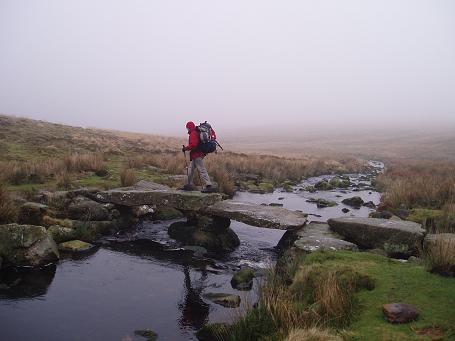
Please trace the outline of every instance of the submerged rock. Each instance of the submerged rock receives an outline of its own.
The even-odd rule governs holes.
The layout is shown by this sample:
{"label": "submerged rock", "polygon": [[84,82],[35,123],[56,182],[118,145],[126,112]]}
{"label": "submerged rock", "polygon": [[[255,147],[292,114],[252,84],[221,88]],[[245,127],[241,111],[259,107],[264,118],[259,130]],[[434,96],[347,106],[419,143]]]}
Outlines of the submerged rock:
{"label": "submerged rock", "polygon": [[312,203],[316,203],[317,207],[320,208],[331,207],[336,206],[339,204],[334,201],[326,199],[321,198],[315,199],[316,198],[311,198],[305,201]]}
{"label": "submerged rock", "polygon": [[403,303],[392,303],[383,305],[383,312],[385,316],[390,323],[407,323],[413,321],[417,319],[419,315],[418,309],[414,305]]}
{"label": "submerged rock", "polygon": [[221,305],[225,307],[234,308],[239,307],[241,301],[240,296],[231,294],[221,293],[208,293],[204,295],[204,299],[205,298],[217,304]]}
{"label": "submerged rock", "polygon": [[354,208],[359,209],[364,203],[363,199],[358,196],[354,196],[354,197],[344,199],[342,202],[344,204],[350,206]]}
{"label": "submerged rock", "polygon": [[422,242],[425,232],[421,225],[410,221],[402,221],[372,218],[346,217],[342,218],[329,219],[328,223],[333,231],[337,232],[348,240],[355,243],[361,247],[369,249],[379,248],[387,251],[388,250],[396,249],[398,251],[396,256],[405,255],[409,256],[416,252],[417,245]]}
{"label": "submerged rock", "polygon": [[94,245],[83,241],[77,240],[73,240],[71,241],[63,242],[58,245],[58,249],[61,251],[66,252],[83,252],[88,251],[94,247]]}
{"label": "submerged rock", "polygon": [[238,271],[234,274],[231,280],[231,284],[234,289],[241,290],[251,290],[253,285],[253,280],[255,277],[255,270],[252,268],[248,267],[244,267]]}
{"label": "submerged rock", "polygon": [[158,338],[158,334],[153,331],[149,329],[145,329],[147,330],[137,330],[133,333],[136,335],[143,337],[147,339],[147,341],[154,341]]}
{"label": "submerged rock", "polygon": [[41,226],[12,224],[0,225],[0,256],[3,260],[3,265],[7,264],[15,266],[41,266],[58,260],[59,256],[57,247],[53,239],[47,232],[45,228]]}

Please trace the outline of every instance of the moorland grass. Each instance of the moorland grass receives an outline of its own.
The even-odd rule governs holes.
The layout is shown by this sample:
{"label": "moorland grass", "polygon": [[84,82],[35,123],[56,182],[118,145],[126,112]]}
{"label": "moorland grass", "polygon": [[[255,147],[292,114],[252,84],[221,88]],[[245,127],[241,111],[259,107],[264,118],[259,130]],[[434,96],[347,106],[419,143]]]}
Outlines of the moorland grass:
{"label": "moorland grass", "polygon": [[[229,329],[229,335],[225,340],[281,340],[296,329],[306,330],[313,327],[329,331],[330,335],[337,334],[346,340],[426,340],[415,333],[420,328],[436,326],[444,330],[445,336],[444,340],[455,340],[455,279],[441,276],[427,272],[422,265],[401,262],[381,256],[365,252],[337,251],[339,252],[315,252],[297,260],[298,266],[291,264],[292,271],[286,270],[288,276],[295,272],[292,283],[288,280],[268,280],[263,284],[258,308],[249,311]],[[404,302],[416,305],[421,313],[419,319],[408,324],[394,325],[387,322],[382,313],[382,304],[393,302]],[[374,283],[374,288],[370,281],[369,290],[359,290],[352,286],[352,279],[359,275],[364,276]],[[328,306],[337,307],[334,315],[326,312],[324,299],[329,302]],[[279,299],[270,300],[270,294],[266,291],[280,292]],[[347,283],[351,283],[351,292],[338,290]],[[307,269],[317,269],[318,275],[312,278],[307,274],[312,271]],[[335,318],[341,314],[350,314],[347,318]],[[337,280],[328,281],[331,272]],[[322,295],[318,294],[317,290],[328,290]],[[338,271],[350,268],[352,272]],[[319,285],[313,285],[319,279]],[[349,273],[358,275],[352,277]]]}

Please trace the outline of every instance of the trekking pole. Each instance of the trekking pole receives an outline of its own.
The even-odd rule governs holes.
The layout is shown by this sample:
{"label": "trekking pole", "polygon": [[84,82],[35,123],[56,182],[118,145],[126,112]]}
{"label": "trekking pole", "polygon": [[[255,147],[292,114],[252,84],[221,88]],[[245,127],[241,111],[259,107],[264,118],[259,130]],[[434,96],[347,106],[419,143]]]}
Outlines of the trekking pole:
{"label": "trekking pole", "polygon": [[182,145],[182,151],[184,155],[185,163],[186,168],[187,178],[189,178],[189,172],[188,167],[189,169],[188,163],[186,157],[186,153],[184,149],[184,147],[186,146]]}

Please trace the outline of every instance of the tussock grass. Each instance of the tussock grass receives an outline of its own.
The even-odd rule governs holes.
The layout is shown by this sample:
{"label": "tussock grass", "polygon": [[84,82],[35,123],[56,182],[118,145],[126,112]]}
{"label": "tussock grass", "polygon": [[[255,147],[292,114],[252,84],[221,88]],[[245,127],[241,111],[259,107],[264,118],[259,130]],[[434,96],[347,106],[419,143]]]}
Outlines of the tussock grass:
{"label": "tussock grass", "polygon": [[134,185],[137,181],[137,178],[135,170],[131,168],[125,168],[121,171],[120,176],[121,187],[126,187]]}
{"label": "tussock grass", "polygon": [[334,335],[328,331],[314,327],[307,329],[298,329],[292,330],[284,341],[344,341],[341,337]]}
{"label": "tussock grass", "polygon": [[401,207],[406,209],[421,207],[439,209],[445,205],[453,203],[455,199],[455,162],[451,161],[392,161],[384,173],[378,177],[377,181],[379,188],[383,190],[382,205],[383,208],[397,208]]}
{"label": "tussock grass", "polygon": [[0,224],[11,223],[17,221],[18,213],[18,209],[11,196],[4,185],[0,184]]}
{"label": "tussock grass", "polygon": [[443,275],[448,276],[455,276],[455,240],[447,237],[447,235],[443,233],[436,235],[435,239],[428,242],[422,252],[425,263],[429,271]]}

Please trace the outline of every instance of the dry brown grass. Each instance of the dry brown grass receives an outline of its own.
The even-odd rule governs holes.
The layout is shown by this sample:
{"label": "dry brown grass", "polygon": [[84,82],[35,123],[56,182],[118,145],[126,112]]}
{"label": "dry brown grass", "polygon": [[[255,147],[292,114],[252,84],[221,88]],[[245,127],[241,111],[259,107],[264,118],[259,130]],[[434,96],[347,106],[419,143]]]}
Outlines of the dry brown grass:
{"label": "dry brown grass", "polygon": [[2,184],[0,184],[0,224],[16,222],[18,217],[18,210],[17,206],[12,199],[10,194]]}
{"label": "dry brown grass", "polygon": [[412,208],[421,207],[439,209],[455,200],[455,162],[447,161],[392,161],[384,174],[378,177],[377,181],[380,188],[384,191],[382,199],[382,207],[386,209],[395,208]]}
{"label": "dry brown grass", "polygon": [[423,251],[423,255],[427,266],[430,271],[443,275],[450,276],[455,276],[455,240],[450,238],[445,234],[437,234],[436,238],[427,244]]}
{"label": "dry brown grass", "polygon": [[102,170],[106,170],[106,163],[102,154],[98,153],[89,153],[81,154],[77,153],[65,157],[63,161],[66,167],[67,171],[71,172],[92,171],[94,172]]}
{"label": "dry brown grass", "polygon": [[121,171],[120,176],[121,187],[126,187],[134,185],[137,181],[137,178],[135,170],[131,168],[125,168]]}
{"label": "dry brown grass", "polygon": [[334,335],[328,331],[314,327],[307,329],[295,329],[291,331],[285,341],[344,341],[341,337]]}
{"label": "dry brown grass", "polygon": [[71,188],[72,186],[72,182],[70,174],[67,171],[63,170],[55,176],[56,181],[56,185],[57,189],[67,190]]}

